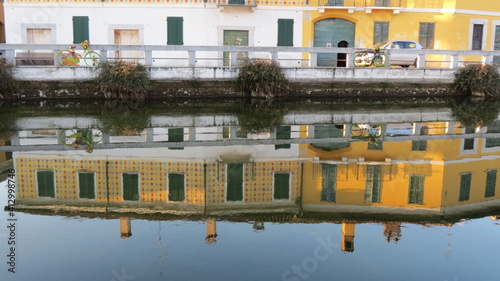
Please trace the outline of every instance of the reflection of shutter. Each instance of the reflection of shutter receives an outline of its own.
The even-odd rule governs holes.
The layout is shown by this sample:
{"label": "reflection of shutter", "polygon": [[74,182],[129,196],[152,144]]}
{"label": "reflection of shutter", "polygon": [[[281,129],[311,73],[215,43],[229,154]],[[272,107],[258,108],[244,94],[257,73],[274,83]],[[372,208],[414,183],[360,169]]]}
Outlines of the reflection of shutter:
{"label": "reflection of shutter", "polygon": [[485,197],[491,197],[495,195],[496,182],[497,176],[497,170],[488,170],[487,173],[486,189],[485,193]]}
{"label": "reflection of shutter", "polygon": [[170,45],[183,45],[183,18],[181,17],[167,17],[167,44]]}
{"label": "reflection of shutter", "polygon": [[170,174],[168,175],[169,187],[169,200],[172,201],[184,201],[185,197],[184,186],[184,175],[182,174]]}
{"label": "reflection of shutter", "polygon": [[365,195],[365,202],[369,203],[373,203],[380,202],[380,197],[381,175],[382,170],[380,165],[370,165],[366,167],[366,172]]}
{"label": "reflection of shutter", "polygon": [[73,42],[74,44],[78,44],[86,40],[89,40],[89,18],[86,16],[74,16],[73,19],[73,38],[74,38]]}
{"label": "reflection of shutter", "polygon": [[293,19],[278,19],[278,39],[277,46],[293,46],[293,26],[294,22]]}
{"label": "reflection of shutter", "polygon": [[54,175],[54,171],[37,171],[38,194],[39,197],[48,197],[55,198],[55,194]]}
{"label": "reflection of shutter", "polygon": [[288,173],[275,173],[274,176],[274,198],[275,200],[280,199],[289,199],[290,174]]}
{"label": "reflection of shutter", "polygon": [[470,192],[471,178],[471,174],[469,173],[463,173],[465,174],[461,174],[460,188],[459,201],[467,201],[469,200]]}
{"label": "reflection of shutter", "polygon": [[[291,126],[278,126],[276,134],[276,139],[283,139],[287,140],[291,138]],[[288,149],[292,146],[289,144],[277,144],[279,145],[275,145],[275,149]]]}
{"label": "reflection of shutter", "polygon": [[139,175],[137,174],[129,174],[125,173],[122,175],[123,181],[123,199],[125,200],[129,200],[138,201],[139,199]]}
{"label": "reflection of shutter", "polygon": [[173,129],[168,129],[168,142],[183,142],[184,140],[184,129],[182,128],[175,128]]}
{"label": "reflection of shutter", "polygon": [[94,173],[78,173],[79,187],[79,197],[82,198],[91,199],[95,199],[95,186]]}
{"label": "reflection of shutter", "polygon": [[322,166],[322,184],[321,197],[321,201],[331,202],[335,202],[336,200],[336,191],[337,169],[337,165],[323,163]]}
{"label": "reflection of shutter", "polygon": [[411,204],[418,204],[422,205],[423,203],[424,180],[425,177],[421,175],[411,175],[410,178],[409,196],[408,203]]}
{"label": "reflection of shutter", "polygon": [[243,197],[243,164],[227,164],[226,169],[227,167],[227,201],[242,201]]}

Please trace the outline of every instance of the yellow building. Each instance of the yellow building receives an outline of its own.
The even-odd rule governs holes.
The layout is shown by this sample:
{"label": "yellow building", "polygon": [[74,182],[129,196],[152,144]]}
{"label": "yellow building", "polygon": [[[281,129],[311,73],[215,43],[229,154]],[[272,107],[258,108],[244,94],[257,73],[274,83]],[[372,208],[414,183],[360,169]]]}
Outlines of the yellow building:
{"label": "yellow building", "polygon": [[[304,11],[304,25],[303,46],[328,47],[337,47],[344,43],[343,47],[357,47],[366,48],[387,40],[411,40],[420,42],[427,49],[460,50],[500,50],[500,2],[493,0],[481,0],[477,1],[461,0],[310,0],[309,5],[316,8]],[[318,54],[318,64],[327,66],[331,61],[330,55],[324,54]],[[449,60],[449,57],[427,57],[428,66],[432,66],[432,61],[439,60]],[[478,59],[472,57],[467,60]]]}

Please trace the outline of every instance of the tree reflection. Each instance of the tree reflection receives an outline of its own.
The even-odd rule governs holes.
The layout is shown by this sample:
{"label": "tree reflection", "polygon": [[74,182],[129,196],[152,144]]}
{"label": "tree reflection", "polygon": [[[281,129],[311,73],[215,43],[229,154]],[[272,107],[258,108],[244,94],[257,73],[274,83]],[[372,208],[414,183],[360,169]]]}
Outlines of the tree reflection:
{"label": "tree reflection", "polygon": [[141,101],[129,101],[125,102],[119,101],[106,101],[98,117],[100,124],[100,128],[103,132],[114,135],[132,136],[140,134],[143,131],[150,125],[150,113]]}
{"label": "tree reflection", "polygon": [[500,100],[487,100],[481,99],[465,98],[467,99],[460,100],[453,102],[451,109],[452,111],[452,116],[455,120],[460,122],[463,126],[471,128],[488,125],[497,119],[500,112]]}
{"label": "tree reflection", "polygon": [[236,113],[241,129],[246,132],[251,133],[258,133],[274,131],[282,122],[283,118],[286,113],[286,106],[278,103],[266,100],[252,100],[239,106]]}

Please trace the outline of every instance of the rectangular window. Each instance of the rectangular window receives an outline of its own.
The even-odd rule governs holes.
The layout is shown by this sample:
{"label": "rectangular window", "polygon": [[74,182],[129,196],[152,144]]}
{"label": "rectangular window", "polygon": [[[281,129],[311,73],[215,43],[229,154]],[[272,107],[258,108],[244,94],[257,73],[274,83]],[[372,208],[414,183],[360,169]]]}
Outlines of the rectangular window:
{"label": "rectangular window", "polygon": [[375,21],[377,22],[374,22],[374,33],[373,41],[374,45],[388,40],[389,26],[389,22],[381,22]]}
{"label": "rectangular window", "polygon": [[88,199],[95,199],[95,173],[93,172],[78,172],[79,190],[79,198]]}
{"label": "rectangular window", "polygon": [[409,190],[408,203],[410,204],[414,204],[423,205],[424,186],[424,182],[425,176],[421,175],[410,175]]}
{"label": "rectangular window", "polygon": [[167,45],[183,45],[183,17],[167,17]]}
{"label": "rectangular window", "polygon": [[417,141],[412,141],[412,151],[426,151],[427,149],[427,141],[425,140],[415,140]]}
{"label": "rectangular window", "polygon": [[89,20],[88,16],[74,16],[73,19],[73,43],[75,44],[79,44],[84,41],[89,39]]}
{"label": "rectangular window", "polygon": [[463,150],[474,150],[474,139],[472,138],[468,138],[470,139],[464,139],[464,143]]}
{"label": "rectangular window", "polygon": [[274,176],[274,197],[273,195],[274,200],[290,199],[290,173],[275,173]]}
{"label": "rectangular window", "polygon": [[368,142],[368,150],[383,150],[383,141],[379,140],[375,141],[372,141]]}
{"label": "rectangular window", "polygon": [[365,203],[380,203],[381,178],[382,170],[380,165],[368,165],[366,168],[366,172],[365,195]]}
{"label": "rectangular window", "polygon": [[184,140],[184,128],[175,128],[171,129],[168,129],[168,142],[183,142]]}
{"label": "rectangular window", "polygon": [[[496,51],[500,50],[500,25],[496,25],[495,28],[494,46],[494,50]],[[500,56],[494,56],[493,59],[493,63],[496,64],[500,64]]]}
{"label": "rectangular window", "polygon": [[434,49],[434,45],[435,23],[429,22],[422,22],[420,23],[419,34],[419,43],[426,49]]}
{"label": "rectangular window", "polygon": [[327,6],[344,6],[344,0],[328,0]]}
{"label": "rectangular window", "polygon": [[470,196],[471,176],[473,175],[470,173],[463,173],[462,175],[461,173],[460,188],[459,201],[468,201]]}
{"label": "rectangular window", "polygon": [[168,177],[168,181],[169,193],[168,195],[169,201],[184,201],[185,199],[185,175],[183,174],[169,174]]}
{"label": "rectangular window", "polygon": [[475,24],[473,25],[472,44],[472,50],[482,50],[483,45],[482,47],[483,33],[484,25],[482,24]]}
{"label": "rectangular window", "polygon": [[41,197],[46,197],[55,198],[55,188],[54,175],[54,171],[50,170],[51,171],[37,171],[37,176],[38,196]]}
{"label": "rectangular window", "polygon": [[487,170],[486,188],[485,191],[485,197],[491,197],[495,196],[496,183],[497,177],[497,170]]}
{"label": "rectangular window", "polygon": [[336,192],[337,170],[337,165],[331,164],[322,163],[322,184],[321,197],[321,201],[330,202],[336,202]]}
{"label": "rectangular window", "polygon": [[122,176],[123,194],[123,198],[124,200],[133,201],[138,201],[139,199],[139,174],[135,173],[123,173]]}
{"label": "rectangular window", "polygon": [[235,163],[233,164],[227,164],[226,168],[228,169],[226,173],[227,177],[227,193],[226,197],[227,201],[243,201],[243,164],[239,163]]}
{"label": "rectangular window", "polygon": [[293,46],[293,30],[294,20],[292,19],[278,19],[278,33],[277,46]]}

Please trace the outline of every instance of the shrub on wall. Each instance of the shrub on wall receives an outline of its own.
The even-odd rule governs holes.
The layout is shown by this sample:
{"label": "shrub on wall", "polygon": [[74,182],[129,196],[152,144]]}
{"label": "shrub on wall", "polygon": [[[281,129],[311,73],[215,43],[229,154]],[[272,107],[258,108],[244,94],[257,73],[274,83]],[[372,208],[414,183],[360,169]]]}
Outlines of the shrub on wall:
{"label": "shrub on wall", "polygon": [[239,90],[252,97],[259,98],[271,98],[284,93],[288,86],[288,82],[280,66],[275,61],[261,60],[256,59],[245,61],[241,66],[237,79],[237,83]]}
{"label": "shrub on wall", "polygon": [[128,62],[119,60],[113,63],[104,63],[100,65],[100,72],[96,80],[99,85],[101,91],[106,99],[126,99],[141,100],[145,98],[150,88],[150,82],[147,70],[143,65],[135,62]]}
{"label": "shrub on wall", "polygon": [[474,96],[489,97],[500,97],[500,76],[496,67],[490,65],[472,64],[459,69],[455,74],[455,77],[453,85],[454,90],[461,93]]}
{"label": "shrub on wall", "polygon": [[8,65],[1,61],[0,62],[0,99],[2,99],[6,97],[6,95],[10,94],[14,91],[16,90],[16,83],[14,78],[12,74],[12,68]]}

